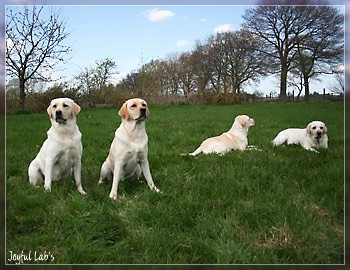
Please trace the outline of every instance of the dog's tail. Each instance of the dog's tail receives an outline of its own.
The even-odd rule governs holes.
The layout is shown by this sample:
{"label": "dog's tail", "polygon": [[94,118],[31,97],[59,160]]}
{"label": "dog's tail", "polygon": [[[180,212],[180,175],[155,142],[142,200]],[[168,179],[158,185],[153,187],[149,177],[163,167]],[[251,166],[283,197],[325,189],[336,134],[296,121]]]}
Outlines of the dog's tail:
{"label": "dog's tail", "polygon": [[201,153],[202,151],[203,153],[203,149],[200,147],[198,147],[194,152],[190,153],[189,154],[189,155],[194,157],[195,156]]}
{"label": "dog's tail", "polygon": [[194,152],[188,154],[186,153],[179,154],[182,156],[187,156],[188,155],[193,157],[199,154],[204,150],[200,149],[202,148],[201,147],[197,148]]}

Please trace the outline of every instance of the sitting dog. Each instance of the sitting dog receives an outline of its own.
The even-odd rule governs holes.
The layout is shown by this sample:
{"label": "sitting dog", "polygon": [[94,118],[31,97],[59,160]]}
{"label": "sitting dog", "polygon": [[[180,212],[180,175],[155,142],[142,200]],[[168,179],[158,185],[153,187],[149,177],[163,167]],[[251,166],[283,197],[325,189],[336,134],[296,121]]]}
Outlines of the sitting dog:
{"label": "sitting dog", "polygon": [[81,176],[81,163],[82,151],[81,134],[76,123],[76,116],[80,111],[80,106],[78,105],[72,100],[68,98],[58,98],[53,100],[52,100],[47,110],[50,117],[51,127],[47,133],[47,137],[35,159],[30,164],[28,170],[29,180],[31,184],[36,185],[40,182],[44,182],[44,187],[46,191],[50,192],[51,190],[52,181],[64,179],[70,176],[74,171],[75,184],[80,194],[84,195],[87,193],[82,189]]}
{"label": "sitting dog", "polygon": [[318,121],[313,121],[308,124],[306,128],[302,129],[298,128],[289,128],[279,132],[272,142],[273,146],[278,146],[285,143],[289,145],[294,144],[299,144],[308,151],[319,152],[315,149],[320,148],[328,148],[328,141],[327,128],[324,122]]}
{"label": "sitting dog", "polygon": [[99,183],[100,185],[107,179],[113,179],[112,186],[109,196],[111,199],[116,200],[118,187],[120,180],[124,180],[128,179],[133,180],[137,180],[140,176],[143,173],[150,189],[156,192],[160,192],[154,183],[150,171],[148,159],[148,138],[145,127],[145,121],[149,115],[149,110],[147,104],[144,100],[136,98],[138,99],[129,99],[123,104],[119,111],[122,121],[118,129],[117,129],[107,157],[101,168]]}
{"label": "sitting dog", "polygon": [[[232,150],[246,150],[248,146],[248,131],[250,127],[254,126],[255,120],[246,115],[240,115],[235,118],[233,125],[230,130],[226,132],[219,136],[209,138],[202,142],[202,144],[193,152],[188,155],[195,156],[203,152],[205,154],[214,153],[222,155]],[[254,149],[254,147],[251,148]]]}

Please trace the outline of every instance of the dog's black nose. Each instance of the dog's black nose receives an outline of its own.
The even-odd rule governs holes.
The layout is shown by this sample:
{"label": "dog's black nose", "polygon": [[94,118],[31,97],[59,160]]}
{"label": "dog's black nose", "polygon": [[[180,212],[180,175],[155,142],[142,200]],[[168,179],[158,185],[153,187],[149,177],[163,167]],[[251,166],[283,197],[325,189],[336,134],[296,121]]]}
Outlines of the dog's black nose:
{"label": "dog's black nose", "polygon": [[61,118],[62,116],[62,111],[56,111],[56,118]]}
{"label": "dog's black nose", "polygon": [[141,111],[141,116],[146,116],[146,108],[141,108],[140,113]]}

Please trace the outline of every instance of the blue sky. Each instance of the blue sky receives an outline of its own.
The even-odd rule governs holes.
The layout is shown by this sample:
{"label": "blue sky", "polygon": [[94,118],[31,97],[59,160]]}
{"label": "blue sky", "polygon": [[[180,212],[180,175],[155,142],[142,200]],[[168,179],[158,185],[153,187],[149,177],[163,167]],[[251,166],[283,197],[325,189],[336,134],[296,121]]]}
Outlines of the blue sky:
{"label": "blue sky", "polygon": [[61,6],[63,14],[67,21],[67,29],[72,33],[66,41],[73,49],[70,68],[73,72],[79,72],[79,68],[83,68],[93,64],[97,60],[107,57],[111,58],[116,62],[121,75],[137,70],[143,64],[155,59],[166,58],[170,54],[193,50],[196,40],[204,40],[208,35],[213,34],[221,28],[239,29],[242,22],[241,16],[246,7],[241,6],[117,6]]}
{"label": "blue sky", "polygon": [[[57,76],[64,76],[67,81],[71,80],[83,69],[94,65],[95,61],[108,57],[116,62],[119,73],[116,80],[121,78],[127,74],[140,68],[144,64],[154,59],[163,59],[174,53],[189,51],[193,50],[197,39],[202,41],[217,31],[224,31],[228,29],[238,30],[243,21],[242,16],[249,6],[245,5],[121,5],[77,5],[97,1],[71,1],[69,5],[63,1],[47,1],[36,1],[36,4],[61,4],[52,6],[56,10],[61,9],[62,15],[66,21],[67,30],[71,33],[65,41],[65,45],[71,46],[72,50],[69,61],[63,66],[64,70],[60,71],[56,70]],[[279,92],[279,81],[277,77],[264,79],[261,83],[249,86],[245,91],[252,92],[258,90],[267,94],[273,91]],[[334,82],[328,77],[321,82],[316,82],[312,85],[311,91],[321,92],[324,87],[330,88]],[[33,3],[29,0],[7,0],[5,4],[22,3]],[[335,0],[333,4],[345,4],[341,1]],[[51,10],[50,6],[46,6],[47,11]],[[110,3],[106,0],[98,3]]]}

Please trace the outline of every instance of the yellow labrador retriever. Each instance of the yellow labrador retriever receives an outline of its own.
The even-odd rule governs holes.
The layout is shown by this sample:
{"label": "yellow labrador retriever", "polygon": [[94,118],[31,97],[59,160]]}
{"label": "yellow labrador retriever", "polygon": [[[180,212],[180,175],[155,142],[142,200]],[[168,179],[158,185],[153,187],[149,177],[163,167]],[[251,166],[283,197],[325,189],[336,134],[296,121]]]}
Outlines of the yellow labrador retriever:
{"label": "yellow labrador retriever", "polygon": [[319,152],[315,149],[320,148],[328,148],[328,141],[327,128],[324,122],[318,121],[313,121],[308,124],[306,128],[302,129],[298,128],[290,128],[283,130],[276,136],[272,142],[274,146],[278,146],[287,143],[288,145],[295,144],[300,144],[304,149],[315,152]]}
{"label": "yellow labrador retriever", "polygon": [[[207,154],[214,153],[222,155],[232,150],[246,150],[248,146],[248,131],[250,127],[254,126],[255,120],[246,115],[240,115],[235,118],[233,125],[230,130],[226,132],[219,136],[209,138],[203,141],[201,145],[193,152],[188,155],[195,156],[201,153]],[[255,148],[253,145],[251,149]]]}
{"label": "yellow labrador retriever", "polygon": [[143,99],[136,98],[127,100],[122,106],[119,111],[119,116],[121,116],[122,120],[121,124],[115,133],[107,158],[101,168],[99,183],[100,185],[107,179],[113,179],[112,186],[109,196],[111,199],[116,200],[118,187],[120,180],[137,180],[142,172],[151,190],[159,193],[159,189],[155,186],[151,174],[148,159],[148,138],[145,127],[145,121],[149,115],[149,110],[147,104]]}
{"label": "yellow labrador retriever", "polygon": [[35,159],[30,164],[28,170],[29,182],[34,185],[44,182],[44,187],[46,191],[50,192],[51,190],[52,181],[64,179],[70,176],[73,171],[76,186],[80,194],[85,195],[86,193],[83,189],[81,181],[81,163],[82,151],[81,134],[76,123],[76,116],[80,111],[80,106],[78,105],[72,100],[68,98],[58,98],[53,100],[52,100],[47,110],[50,117],[51,126],[47,133],[47,137]]}

